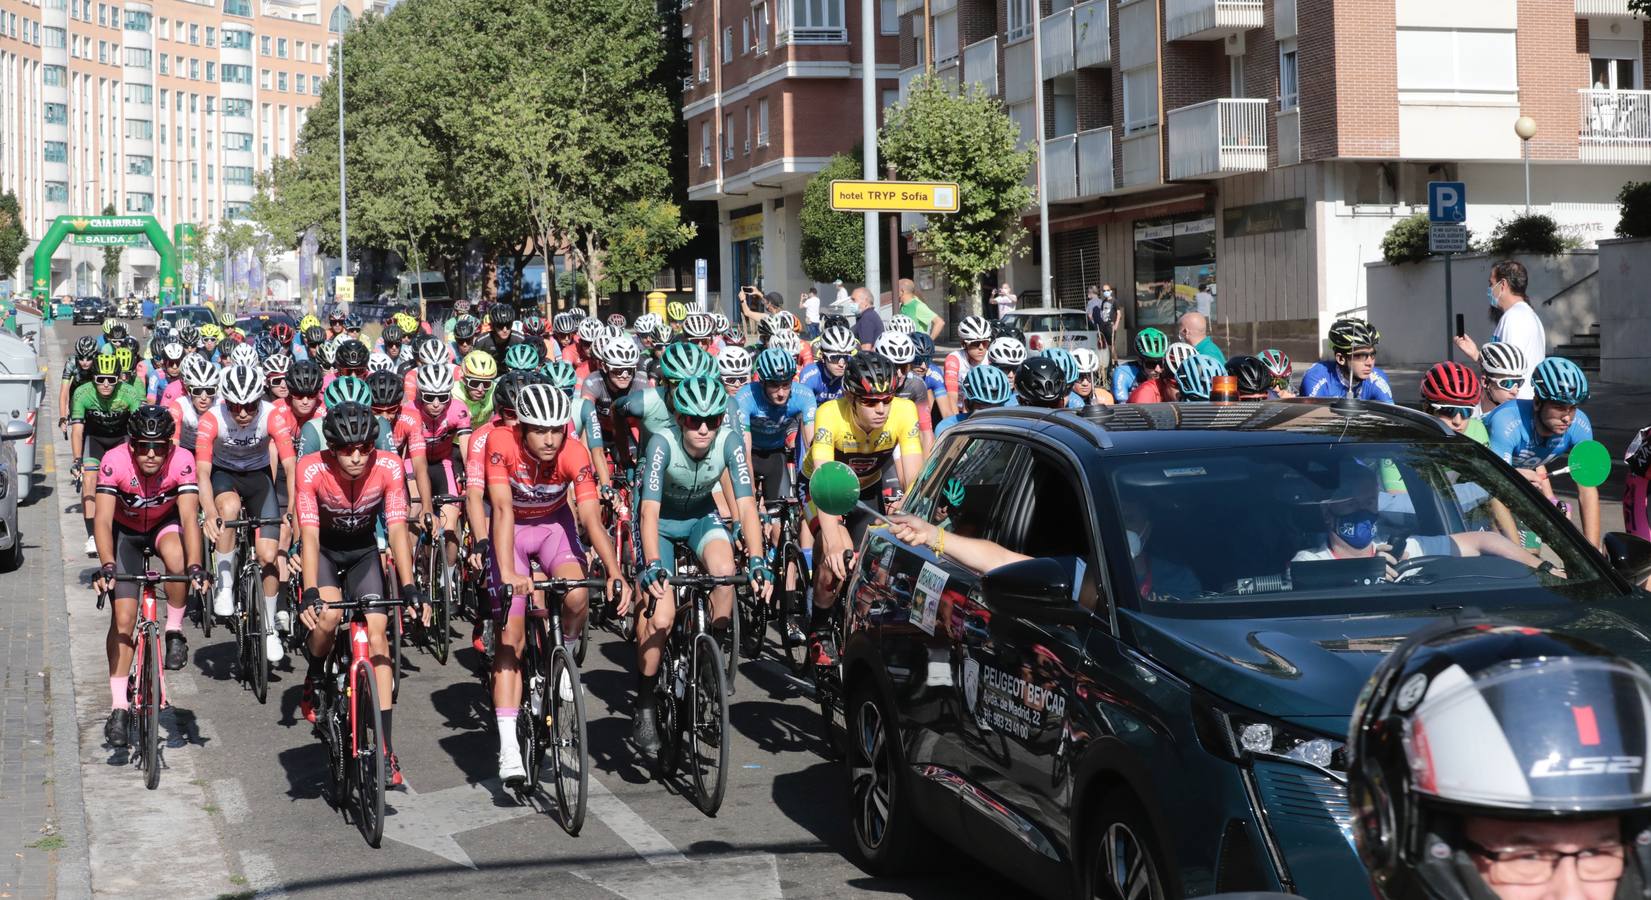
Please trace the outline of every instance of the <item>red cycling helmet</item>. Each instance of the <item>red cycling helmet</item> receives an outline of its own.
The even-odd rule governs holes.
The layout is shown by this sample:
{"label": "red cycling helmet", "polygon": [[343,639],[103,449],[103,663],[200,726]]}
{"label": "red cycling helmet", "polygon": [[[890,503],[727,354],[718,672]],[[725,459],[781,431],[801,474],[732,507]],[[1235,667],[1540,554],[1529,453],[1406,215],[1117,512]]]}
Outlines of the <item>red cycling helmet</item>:
{"label": "red cycling helmet", "polygon": [[1425,373],[1420,392],[1423,399],[1433,403],[1451,405],[1477,405],[1480,398],[1480,377],[1472,369],[1459,363],[1447,361],[1435,364]]}

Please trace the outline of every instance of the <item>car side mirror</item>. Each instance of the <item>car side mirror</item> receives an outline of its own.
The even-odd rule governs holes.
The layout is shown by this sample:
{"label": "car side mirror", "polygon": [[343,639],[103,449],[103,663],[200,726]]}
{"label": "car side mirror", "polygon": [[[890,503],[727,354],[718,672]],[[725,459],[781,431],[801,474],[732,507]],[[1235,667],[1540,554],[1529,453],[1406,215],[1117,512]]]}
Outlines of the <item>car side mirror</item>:
{"label": "car side mirror", "polygon": [[34,428],[29,422],[23,419],[14,419],[8,421],[5,425],[2,437],[6,440],[25,440],[33,436]]}
{"label": "car side mirror", "polygon": [[981,578],[981,590],[989,604],[1029,619],[1071,625],[1081,624],[1090,618],[1090,611],[1076,603],[1074,586],[1081,579],[1082,563],[1078,558],[1069,556],[1032,558],[998,567],[983,574]]}
{"label": "car side mirror", "polygon": [[1630,582],[1636,585],[1642,584],[1651,574],[1651,542],[1636,535],[1623,532],[1611,532],[1606,535],[1603,542],[1606,556],[1612,568]]}

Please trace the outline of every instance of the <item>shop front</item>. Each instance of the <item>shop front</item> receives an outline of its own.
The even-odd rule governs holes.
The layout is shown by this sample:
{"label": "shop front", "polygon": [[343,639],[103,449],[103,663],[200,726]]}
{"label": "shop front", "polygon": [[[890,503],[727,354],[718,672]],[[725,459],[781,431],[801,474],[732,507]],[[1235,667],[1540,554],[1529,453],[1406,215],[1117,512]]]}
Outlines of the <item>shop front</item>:
{"label": "shop front", "polygon": [[1197,311],[1214,320],[1218,319],[1216,271],[1216,228],[1213,214],[1205,211],[1159,218],[1135,220],[1133,228],[1135,291],[1135,313],[1132,319],[1136,327],[1156,326],[1172,333],[1177,319],[1186,312]]}
{"label": "shop front", "polygon": [[734,292],[745,286],[762,286],[763,213],[760,205],[734,211],[730,216],[729,223]]}

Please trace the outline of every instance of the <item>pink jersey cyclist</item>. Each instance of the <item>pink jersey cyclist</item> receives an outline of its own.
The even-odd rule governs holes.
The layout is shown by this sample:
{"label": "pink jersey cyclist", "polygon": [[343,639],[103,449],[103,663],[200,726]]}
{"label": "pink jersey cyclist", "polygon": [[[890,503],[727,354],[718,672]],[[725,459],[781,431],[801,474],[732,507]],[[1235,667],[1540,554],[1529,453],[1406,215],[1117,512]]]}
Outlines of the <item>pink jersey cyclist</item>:
{"label": "pink jersey cyclist", "polygon": [[187,451],[174,447],[158,473],[150,478],[142,476],[134,464],[129,443],[123,441],[102,456],[95,492],[116,497],[114,524],[133,533],[151,534],[152,541],[167,531],[178,531],[177,499],[180,494],[198,492],[194,457]]}
{"label": "pink jersey cyclist", "polygon": [[[402,410],[419,424],[434,493],[440,495],[453,493],[457,486],[452,456],[457,441],[466,439],[473,431],[469,410],[463,402],[449,402],[440,416],[431,416],[421,403],[410,404]],[[410,458],[406,463],[406,473],[411,477],[412,465]]]}
{"label": "pink jersey cyclist", "polygon": [[[577,529],[568,494],[574,504],[597,499],[597,490],[590,454],[586,447],[570,435],[564,441],[554,461],[541,463],[524,449],[516,428],[500,426],[492,429],[483,448],[487,488],[504,485],[509,487],[514,515],[514,565],[516,574],[531,573],[531,563],[537,561],[542,571],[548,574],[561,564],[572,562],[584,566],[585,554],[577,539]],[[509,616],[525,615],[526,597],[512,597]],[[491,569],[495,585],[499,583],[500,574],[496,559]]]}
{"label": "pink jersey cyclist", "polygon": [[1647,504],[1651,494],[1647,487],[1651,485],[1651,425],[1637,432],[1624,455],[1628,468],[1622,502],[1625,529],[1630,533],[1651,541],[1651,516],[1648,516]]}

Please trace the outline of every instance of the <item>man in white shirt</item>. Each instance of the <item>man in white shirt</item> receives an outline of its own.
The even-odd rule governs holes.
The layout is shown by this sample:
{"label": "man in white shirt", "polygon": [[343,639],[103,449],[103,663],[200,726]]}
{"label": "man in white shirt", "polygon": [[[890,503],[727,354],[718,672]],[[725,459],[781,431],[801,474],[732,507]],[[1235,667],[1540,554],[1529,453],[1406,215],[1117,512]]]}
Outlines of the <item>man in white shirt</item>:
{"label": "man in white shirt", "polygon": [[820,332],[820,300],[817,289],[811,287],[805,293],[801,301],[801,305],[804,316],[804,338],[810,340],[818,336]]}
{"label": "man in white shirt", "polygon": [[1009,283],[1004,283],[995,290],[992,300],[998,311],[998,315],[1000,319],[1007,314],[1015,312],[1018,300]]}
{"label": "man in white shirt", "polygon": [[845,306],[851,303],[850,295],[841,278],[833,281],[836,291],[834,299],[834,303],[839,306]]}
{"label": "man in white shirt", "polygon": [[[1516,260],[1504,260],[1494,264],[1490,272],[1487,297],[1497,321],[1491,340],[1512,344],[1520,349],[1526,365],[1525,380],[1517,395],[1519,399],[1533,399],[1534,395],[1530,375],[1546,356],[1546,332],[1538,314],[1525,295],[1528,284],[1527,269]],[[1473,338],[1464,335],[1456,338],[1456,347],[1476,362],[1480,360],[1480,350]]]}

